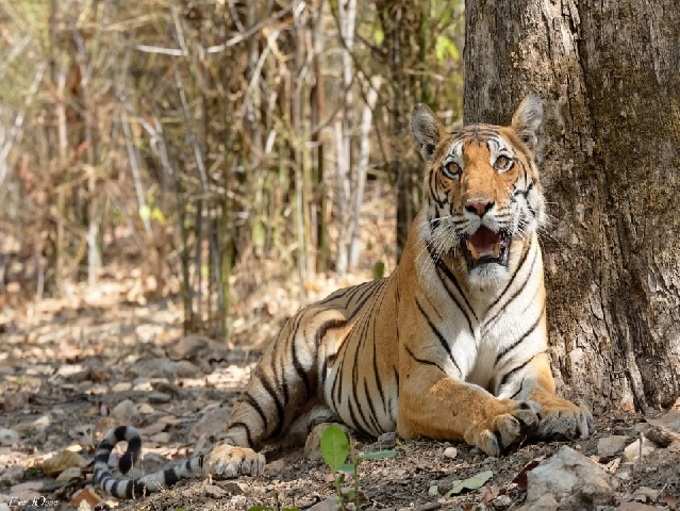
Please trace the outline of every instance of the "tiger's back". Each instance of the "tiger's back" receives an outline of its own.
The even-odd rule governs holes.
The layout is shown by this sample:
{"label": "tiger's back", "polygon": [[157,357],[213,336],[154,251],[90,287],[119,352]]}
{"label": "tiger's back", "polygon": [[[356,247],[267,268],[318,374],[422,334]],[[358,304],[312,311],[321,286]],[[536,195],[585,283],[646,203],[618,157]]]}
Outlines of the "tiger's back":
{"label": "tiger's back", "polygon": [[[393,431],[396,425],[398,389],[397,331],[395,318],[396,302],[393,293],[393,278],[367,282],[337,291],[325,299],[304,308],[288,321],[275,341],[268,347],[254,372],[243,397],[244,405],[235,407],[233,421],[227,430],[243,430],[246,437],[234,438],[238,442],[247,441],[250,446],[254,435],[263,440],[280,435],[301,415],[310,411],[320,416],[335,416],[354,429],[367,435],[378,435],[385,431]],[[249,430],[243,425],[253,416],[249,408],[255,410],[262,426],[255,431]]]}

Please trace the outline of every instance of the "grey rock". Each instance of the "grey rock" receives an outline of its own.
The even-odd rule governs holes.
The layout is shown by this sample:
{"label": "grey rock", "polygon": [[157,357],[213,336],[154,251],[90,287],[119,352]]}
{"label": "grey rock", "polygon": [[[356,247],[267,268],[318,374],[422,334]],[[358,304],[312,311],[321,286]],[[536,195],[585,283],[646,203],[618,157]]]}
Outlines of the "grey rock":
{"label": "grey rock", "polygon": [[139,413],[137,407],[133,401],[127,399],[117,404],[111,411],[111,415],[116,418],[119,422],[123,424],[127,424],[131,422],[138,417]]}
{"label": "grey rock", "polygon": [[388,432],[380,435],[377,440],[371,447],[379,450],[380,449],[390,449],[396,446],[397,435],[396,432]]}
{"label": "grey rock", "polygon": [[597,449],[599,457],[611,457],[616,455],[624,449],[628,440],[628,436],[618,435],[612,435],[614,436],[605,437],[598,440]]}
{"label": "grey rock", "polygon": [[17,432],[13,430],[9,429],[0,428],[0,445],[5,446],[12,446],[18,444],[19,440],[19,436]]}
{"label": "grey rock", "polygon": [[509,496],[504,494],[505,495],[500,495],[493,500],[492,503],[494,508],[497,509],[503,509],[507,508],[512,504],[512,500]]}
{"label": "grey rock", "polygon": [[443,455],[447,458],[451,459],[455,459],[457,457],[458,451],[455,447],[448,447],[443,451]]}
{"label": "grey rock", "polygon": [[668,412],[660,417],[654,419],[650,419],[647,421],[651,424],[659,426],[666,428],[675,433],[680,433],[680,410],[673,409]]}
{"label": "grey rock", "polygon": [[230,417],[230,410],[223,407],[218,407],[202,415],[202,417],[192,426],[190,434],[195,438],[199,438],[203,436],[215,436],[224,431]]}
{"label": "grey rock", "polygon": [[153,378],[166,378],[170,379],[181,378],[194,378],[202,375],[202,371],[195,365],[188,361],[184,360],[177,362],[163,358],[157,358],[142,360],[133,365],[130,370],[136,377]]}
{"label": "grey rock", "polygon": [[569,500],[586,496],[592,501],[604,501],[610,498],[611,494],[618,487],[618,482],[603,467],[572,448],[563,445],[556,454],[527,473],[527,499],[523,510],[556,509],[548,507],[547,497],[551,496],[558,502],[565,498]]}
{"label": "grey rock", "polygon": [[335,511],[339,509],[339,505],[337,497],[334,496],[327,499],[316,504],[309,509],[309,511]]}
{"label": "grey rock", "polygon": [[166,403],[170,401],[171,401],[171,396],[168,394],[161,392],[153,392],[149,394],[147,398],[150,403]]}

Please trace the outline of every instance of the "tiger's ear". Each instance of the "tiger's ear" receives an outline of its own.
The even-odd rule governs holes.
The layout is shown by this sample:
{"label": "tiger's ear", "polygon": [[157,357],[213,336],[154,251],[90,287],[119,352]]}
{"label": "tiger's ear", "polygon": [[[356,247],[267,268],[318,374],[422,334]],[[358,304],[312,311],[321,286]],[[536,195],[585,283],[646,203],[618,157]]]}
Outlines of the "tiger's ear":
{"label": "tiger's ear", "polygon": [[443,129],[442,124],[429,107],[424,104],[420,103],[416,105],[411,117],[411,129],[414,139],[423,158],[427,161],[432,160]]}
{"label": "tiger's ear", "polygon": [[538,148],[539,144],[539,130],[543,121],[543,107],[541,99],[534,95],[529,95],[522,100],[512,117],[511,127],[516,131],[520,138],[527,146],[531,150],[535,152]]}

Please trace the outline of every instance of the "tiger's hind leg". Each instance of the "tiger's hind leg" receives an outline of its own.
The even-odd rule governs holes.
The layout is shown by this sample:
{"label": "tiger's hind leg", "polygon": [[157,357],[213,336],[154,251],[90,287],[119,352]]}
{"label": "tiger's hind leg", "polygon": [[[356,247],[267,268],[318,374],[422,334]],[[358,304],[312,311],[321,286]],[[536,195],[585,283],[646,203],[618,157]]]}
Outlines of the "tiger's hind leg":
{"label": "tiger's hind leg", "polygon": [[321,424],[336,422],[341,422],[337,414],[326,405],[320,403],[316,403],[306,412],[295,420],[285,434],[284,443],[289,446],[300,446],[305,445],[307,438],[315,427]]}
{"label": "tiger's hind leg", "polygon": [[316,358],[318,348],[315,341],[315,315],[307,309],[300,312],[288,321],[275,341],[267,349],[258,363],[242,396],[235,404],[227,426],[224,440],[214,447],[205,459],[205,472],[224,477],[235,477],[239,475],[258,475],[262,473],[266,462],[264,456],[256,451],[267,439],[279,437],[304,412],[306,403],[316,399]]}

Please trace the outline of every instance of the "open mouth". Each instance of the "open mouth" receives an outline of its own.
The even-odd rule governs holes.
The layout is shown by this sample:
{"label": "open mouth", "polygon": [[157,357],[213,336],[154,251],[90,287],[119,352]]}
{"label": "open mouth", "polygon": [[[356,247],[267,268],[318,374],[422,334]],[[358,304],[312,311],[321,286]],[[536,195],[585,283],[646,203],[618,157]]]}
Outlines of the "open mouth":
{"label": "open mouth", "polygon": [[484,226],[480,226],[474,234],[466,236],[461,242],[461,247],[468,265],[468,269],[471,270],[481,265],[494,263],[507,266],[509,250],[511,239],[509,235],[504,231],[494,232]]}

